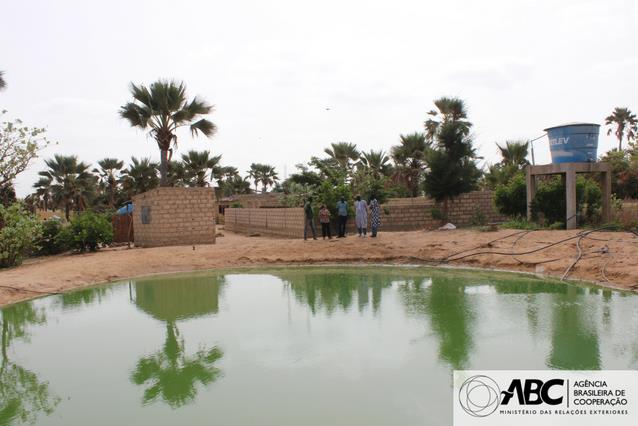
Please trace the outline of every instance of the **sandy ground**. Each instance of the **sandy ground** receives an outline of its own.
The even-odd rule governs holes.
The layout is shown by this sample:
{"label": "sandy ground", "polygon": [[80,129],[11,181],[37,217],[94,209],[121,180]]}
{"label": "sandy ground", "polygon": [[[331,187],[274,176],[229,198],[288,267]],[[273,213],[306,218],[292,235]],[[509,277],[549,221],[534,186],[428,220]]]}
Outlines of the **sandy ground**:
{"label": "sandy ground", "polygon": [[[50,293],[63,292],[93,284],[152,274],[231,267],[282,264],[350,263],[437,264],[528,272],[561,278],[577,256],[579,243],[583,257],[568,273],[567,279],[591,281],[605,286],[638,291],[638,237],[630,233],[616,232],[597,232],[578,238],[579,231],[541,231],[525,232],[514,230],[483,232],[465,229],[450,231],[425,231],[381,233],[377,239],[349,236],[344,239],[310,241],[245,236],[229,233],[218,239],[216,245],[208,245],[128,249],[124,247],[103,250],[99,252],[80,255],[68,254],[27,260],[22,266],[0,271],[0,306]],[[533,253],[523,254],[570,237],[567,241]],[[484,252],[519,253],[517,256]]]}

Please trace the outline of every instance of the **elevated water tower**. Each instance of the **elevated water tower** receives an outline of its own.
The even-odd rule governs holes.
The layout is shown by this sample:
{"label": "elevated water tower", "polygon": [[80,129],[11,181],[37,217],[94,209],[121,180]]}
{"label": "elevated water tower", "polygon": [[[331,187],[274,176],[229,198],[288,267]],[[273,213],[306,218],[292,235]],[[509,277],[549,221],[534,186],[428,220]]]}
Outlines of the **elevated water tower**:
{"label": "elevated water tower", "polygon": [[601,176],[602,196],[602,220],[608,223],[611,219],[611,176],[609,164],[597,161],[597,152],[599,131],[600,125],[593,123],[568,123],[561,125],[550,127],[544,130],[547,134],[549,141],[552,164],[527,166],[526,172],[527,178],[527,218],[531,221],[531,203],[536,193],[536,176],[558,174],[564,179],[566,191],[566,229],[573,229],[577,227],[576,173],[596,173]]}

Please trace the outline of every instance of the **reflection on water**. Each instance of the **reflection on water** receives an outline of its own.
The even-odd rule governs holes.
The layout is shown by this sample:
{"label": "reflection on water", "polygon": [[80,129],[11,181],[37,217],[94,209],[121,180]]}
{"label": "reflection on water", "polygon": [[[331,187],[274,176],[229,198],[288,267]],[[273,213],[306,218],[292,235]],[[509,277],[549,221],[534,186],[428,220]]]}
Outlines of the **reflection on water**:
{"label": "reflection on water", "polygon": [[472,348],[471,323],[474,317],[470,300],[471,296],[467,295],[465,289],[465,283],[457,279],[439,276],[428,281],[425,287],[423,279],[415,281],[407,281],[399,285],[399,292],[408,311],[415,315],[420,315],[430,319],[430,327],[438,339],[438,351],[440,359],[448,363],[455,369],[462,369],[466,367],[470,349]]}
{"label": "reflection on water", "polygon": [[281,278],[290,288],[299,302],[307,305],[313,314],[323,309],[329,316],[339,308],[347,312],[353,304],[356,295],[358,310],[362,311],[372,300],[372,308],[374,312],[378,311],[381,301],[381,295],[382,289],[390,287],[392,283],[377,274],[366,273],[358,274],[338,272],[333,274],[309,274],[303,271],[290,270],[285,272],[277,273],[277,277]]}
{"label": "reflection on water", "polygon": [[217,313],[219,308],[219,292],[224,283],[223,277],[217,277],[163,278],[150,281],[140,281],[135,283],[135,303],[143,311],[166,325],[166,338],[162,349],[150,355],[140,358],[131,376],[131,381],[138,385],[147,385],[142,398],[145,404],[160,399],[175,408],[194,401],[197,394],[196,384],[200,383],[204,386],[211,384],[222,374],[215,364],[223,355],[222,350],[216,346],[209,348],[202,347],[190,356],[185,353],[185,341],[179,335],[177,324],[178,320],[184,320]]}
{"label": "reflection on water", "polygon": [[[450,424],[451,401],[447,396],[452,369],[569,369],[638,368],[638,296],[511,275],[442,271],[420,268],[365,268],[307,268],[263,270],[258,274],[216,273],[134,280],[19,304],[2,310],[2,367],[0,371],[0,425],[28,423],[49,424],[202,424],[202,419],[213,419],[220,424],[424,424],[427,418],[441,419],[441,424]],[[115,406],[119,409],[97,420],[91,416],[96,407]],[[51,360],[48,354],[57,346],[69,347],[62,358]],[[77,382],[77,378],[94,374],[89,382]]]}
{"label": "reflection on water", "polygon": [[50,392],[48,383],[41,380],[37,374],[11,361],[8,352],[13,341],[20,339],[29,341],[29,328],[33,325],[46,323],[46,316],[42,309],[35,309],[32,302],[25,302],[1,310],[2,325],[1,346],[2,362],[0,366],[0,425],[11,424],[15,422],[30,423],[35,423],[39,414],[51,414],[61,399]]}

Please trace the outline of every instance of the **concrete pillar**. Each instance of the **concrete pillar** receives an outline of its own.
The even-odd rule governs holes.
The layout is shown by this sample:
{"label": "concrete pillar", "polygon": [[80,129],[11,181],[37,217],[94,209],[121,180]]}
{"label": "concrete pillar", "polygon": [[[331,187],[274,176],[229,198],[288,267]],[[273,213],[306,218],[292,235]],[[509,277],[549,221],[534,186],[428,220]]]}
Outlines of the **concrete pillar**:
{"label": "concrete pillar", "polygon": [[534,198],[536,191],[536,186],[535,175],[533,175],[531,170],[532,166],[526,166],[526,179],[527,199],[526,197],[527,205],[527,220],[531,222],[532,216],[531,202]]}
{"label": "concrete pillar", "polygon": [[577,225],[577,220],[576,215],[577,211],[576,196],[576,175],[574,167],[569,163],[565,174],[566,202],[566,229],[575,229]]}
{"label": "concrete pillar", "polygon": [[611,200],[611,171],[606,171],[602,173],[602,219],[604,223],[608,223],[612,221]]}

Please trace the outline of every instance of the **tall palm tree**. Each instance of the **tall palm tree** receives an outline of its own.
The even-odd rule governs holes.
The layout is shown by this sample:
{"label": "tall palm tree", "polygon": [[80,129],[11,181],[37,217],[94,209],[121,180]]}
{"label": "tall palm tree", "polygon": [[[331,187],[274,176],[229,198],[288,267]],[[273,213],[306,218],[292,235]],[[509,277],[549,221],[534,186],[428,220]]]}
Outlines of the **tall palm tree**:
{"label": "tall palm tree", "polygon": [[6,81],[4,79],[4,71],[0,71],[0,90],[2,90],[6,88]]}
{"label": "tall palm tree", "polygon": [[359,163],[362,168],[371,172],[374,176],[378,178],[381,176],[388,176],[390,169],[389,158],[383,150],[376,151],[372,150],[368,152],[362,152],[360,158]]}
{"label": "tall palm tree", "polygon": [[635,114],[633,113],[627,108],[616,107],[612,113],[612,114],[605,118],[605,125],[615,126],[615,132],[613,128],[609,128],[607,134],[609,135],[613,132],[619,143],[618,151],[622,151],[622,142],[624,137],[629,142],[636,138],[638,131],[638,120]]}
{"label": "tall palm tree", "polygon": [[64,208],[66,220],[70,220],[70,213],[71,209],[79,212],[87,207],[89,198],[93,195],[95,189],[96,179],[89,171],[89,165],[78,161],[77,156],[64,156],[56,154],[53,159],[45,160],[45,163],[49,169],[38,174],[42,177],[51,181],[50,187],[53,201],[56,205]]}
{"label": "tall palm tree", "polygon": [[262,193],[266,193],[268,187],[274,185],[279,180],[278,175],[274,167],[269,165],[263,165],[260,171],[260,182],[262,185]]}
{"label": "tall palm tree", "polygon": [[359,152],[357,149],[356,144],[344,142],[340,142],[336,143],[331,143],[331,147],[323,150],[331,158],[337,161],[337,162],[344,171],[349,172],[352,166],[351,161],[353,162],[358,160],[360,156]]}
{"label": "tall palm tree", "polygon": [[119,176],[117,176],[124,165],[123,161],[113,158],[105,158],[97,162],[99,167],[92,170],[99,176],[101,186],[106,196],[109,207],[113,208],[115,205],[115,200],[118,189]]}
{"label": "tall palm tree", "polygon": [[157,174],[157,164],[152,162],[149,158],[142,158],[138,160],[136,157],[132,157],[131,162],[127,169],[123,170],[122,183],[123,188],[129,199],[136,194],[142,193],[157,187],[159,180]]}
{"label": "tall palm tree", "polygon": [[252,163],[247,173],[249,178],[254,182],[255,188],[255,192],[257,192],[258,184],[261,183],[262,185],[262,193],[265,193],[267,191],[267,187],[272,185],[278,181],[278,175],[274,167],[267,164],[257,163]]}
{"label": "tall palm tree", "polygon": [[468,116],[467,109],[463,100],[459,98],[442,97],[434,101],[436,109],[430,111],[426,114],[432,116],[424,123],[426,131],[426,137],[428,141],[433,141],[439,128],[442,123],[451,122],[457,122],[464,136],[468,135],[472,124],[466,120]]}
{"label": "tall palm tree", "polygon": [[160,150],[160,186],[168,186],[167,171],[169,162],[172,156],[172,146],[177,147],[177,130],[181,127],[188,126],[193,137],[200,133],[205,136],[212,137],[216,131],[216,126],[209,120],[201,117],[212,112],[213,106],[196,97],[189,101],[187,100],[185,83],[165,80],[160,80],[151,84],[149,88],[143,85],[130,84],[130,90],[134,100],[121,107],[120,116],[128,121],[132,126],[147,130],[149,134],[157,143]]}
{"label": "tall palm tree", "polygon": [[498,144],[496,144],[500,152],[502,159],[502,164],[516,166],[517,168],[521,168],[529,164],[527,158],[529,147],[529,142],[523,141],[506,141],[505,147]]}
{"label": "tall palm tree", "polygon": [[426,157],[431,145],[424,134],[415,132],[407,135],[400,135],[400,144],[391,148],[391,155],[396,167],[396,169],[393,177],[396,182],[400,182],[404,184],[413,198],[419,195],[419,186],[420,178],[425,168],[425,163]]}
{"label": "tall palm tree", "polygon": [[[221,155],[211,157],[209,151],[202,151],[200,152],[192,150],[186,154],[182,154],[182,158],[185,170],[186,176],[190,181],[191,185],[199,187],[204,187],[207,185],[208,181],[213,179],[213,171],[218,170],[221,157]],[[209,180],[209,170],[211,171]]]}

